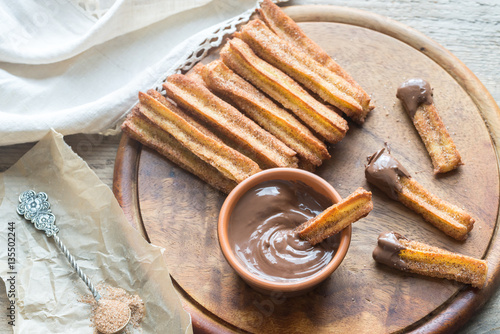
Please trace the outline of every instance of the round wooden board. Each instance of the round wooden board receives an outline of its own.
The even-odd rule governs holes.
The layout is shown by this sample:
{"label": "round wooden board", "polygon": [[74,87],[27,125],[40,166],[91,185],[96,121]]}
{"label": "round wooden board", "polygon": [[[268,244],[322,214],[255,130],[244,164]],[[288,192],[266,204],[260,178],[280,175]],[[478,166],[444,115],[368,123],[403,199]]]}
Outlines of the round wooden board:
{"label": "round wooden board", "polygon": [[[362,127],[350,123],[350,130],[342,142],[329,148],[332,158],[317,170],[317,174],[331,183],[343,197],[362,186],[373,191],[374,209],[370,215],[353,225],[353,239],[347,256],[338,270],[315,290],[302,297],[264,296],[250,289],[228,265],[219,248],[216,229],[218,213],[225,196],[157,154],[124,136],[120,145],[115,166],[114,192],[131,222],[153,243],[166,249],[166,261],[186,309],[192,314],[195,330],[202,332],[243,331],[265,333],[321,332],[380,333],[403,331],[430,332],[449,332],[457,329],[477,310],[481,307],[499,283],[500,245],[496,237],[499,200],[499,178],[496,146],[500,129],[498,107],[481,83],[461,62],[439,45],[416,31],[381,16],[357,10],[331,6],[299,6],[286,8],[286,12],[300,24],[304,31],[346,69],[373,97],[376,107]],[[446,201],[462,206],[476,218],[476,224],[467,241],[458,243],[423,221],[420,217],[366,183],[364,176],[366,157],[382,147],[386,141],[390,144],[393,154],[426,188]],[[487,259],[489,267],[488,283],[481,291],[455,282],[407,274],[376,264],[371,257],[378,233],[393,229],[412,239],[429,243],[456,252]],[[429,81],[434,90],[435,103],[466,164],[455,171],[442,176],[433,176],[430,159],[410,120],[395,97],[397,86],[409,77],[421,77]]]}

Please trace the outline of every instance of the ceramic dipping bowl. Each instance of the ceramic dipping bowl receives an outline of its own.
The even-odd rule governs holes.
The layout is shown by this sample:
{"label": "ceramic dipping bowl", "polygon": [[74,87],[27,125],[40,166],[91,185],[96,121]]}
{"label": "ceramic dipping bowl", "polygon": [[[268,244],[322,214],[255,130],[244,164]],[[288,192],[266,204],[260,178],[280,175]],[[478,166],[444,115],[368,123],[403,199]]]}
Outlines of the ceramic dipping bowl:
{"label": "ceramic dipping bowl", "polygon": [[221,249],[227,261],[236,272],[246,283],[259,292],[269,295],[278,293],[290,296],[300,295],[309,291],[329,277],[339,266],[343,260],[348,250],[351,239],[352,227],[349,226],[340,232],[340,242],[337,250],[329,263],[313,275],[298,281],[273,281],[265,279],[251,272],[245,264],[239,260],[231,246],[228,236],[228,227],[230,223],[230,218],[234,208],[243,195],[254,187],[266,181],[276,180],[295,181],[301,182],[312,188],[316,192],[325,196],[335,203],[339,202],[342,199],[332,185],[320,177],[314,174],[303,170],[290,168],[273,168],[258,173],[245,180],[233,189],[224,202],[219,215],[218,224],[218,236]]}

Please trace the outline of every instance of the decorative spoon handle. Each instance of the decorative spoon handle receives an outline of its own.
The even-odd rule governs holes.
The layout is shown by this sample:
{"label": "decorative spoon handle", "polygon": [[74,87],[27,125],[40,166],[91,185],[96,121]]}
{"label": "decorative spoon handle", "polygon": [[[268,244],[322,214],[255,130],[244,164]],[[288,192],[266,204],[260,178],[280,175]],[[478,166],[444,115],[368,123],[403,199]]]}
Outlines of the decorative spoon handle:
{"label": "decorative spoon handle", "polygon": [[22,193],[19,197],[19,203],[17,209],[17,213],[33,223],[36,229],[44,231],[47,237],[53,237],[57,245],[62,251],[78,275],[85,283],[92,293],[96,301],[100,300],[101,296],[85,273],[80,268],[73,257],[57,235],[59,229],[55,224],[55,217],[50,208],[50,204],[48,201],[48,195],[43,192],[37,193],[31,189]]}

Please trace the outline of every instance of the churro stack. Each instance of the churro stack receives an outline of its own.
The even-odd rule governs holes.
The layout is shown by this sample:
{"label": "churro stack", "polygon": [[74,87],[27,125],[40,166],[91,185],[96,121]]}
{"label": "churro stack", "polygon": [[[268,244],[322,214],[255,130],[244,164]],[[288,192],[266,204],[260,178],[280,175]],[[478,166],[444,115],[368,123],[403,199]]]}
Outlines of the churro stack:
{"label": "churro stack", "polygon": [[277,167],[302,168],[313,172],[325,160],[331,158],[325,143],[337,143],[344,138],[348,130],[347,121],[341,116],[342,112],[357,123],[363,123],[368,112],[373,109],[368,94],[336,63],[317,45],[305,35],[298,25],[269,0],[265,0],[258,11],[259,18],[242,26],[220,51],[220,59],[206,65],[198,64],[187,75],[175,74],[168,77],[164,85],[166,97],[155,91],[139,94],[139,102],[122,126],[123,130],[133,138],[154,149],[175,163],[223,192],[228,193],[236,184],[262,169]]}

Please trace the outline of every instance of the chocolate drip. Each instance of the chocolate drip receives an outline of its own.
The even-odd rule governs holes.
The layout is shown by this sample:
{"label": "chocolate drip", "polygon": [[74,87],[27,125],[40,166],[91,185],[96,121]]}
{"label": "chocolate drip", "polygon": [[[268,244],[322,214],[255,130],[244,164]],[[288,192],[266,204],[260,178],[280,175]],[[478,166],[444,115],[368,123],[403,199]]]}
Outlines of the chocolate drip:
{"label": "chocolate drip", "polygon": [[400,86],[397,91],[397,98],[400,99],[405,109],[411,118],[413,119],[418,108],[422,104],[433,104],[432,90],[428,82],[422,79],[409,79]]}
{"label": "chocolate drip", "polygon": [[398,198],[398,193],[402,193],[402,187],[400,183],[400,176],[411,177],[407,170],[395,159],[388,153],[385,153],[385,148],[383,148],[368,158],[368,165],[365,170],[365,174],[367,181],[375,185],[382,190],[392,199],[397,200]]}
{"label": "chocolate drip", "polygon": [[378,238],[378,242],[377,246],[374,250],[372,255],[375,261],[379,262],[398,269],[405,270],[407,269],[407,264],[401,259],[399,255],[400,251],[406,249],[399,241],[401,239],[407,240],[406,238],[398,233],[394,232],[387,232],[385,233],[381,233]]}

